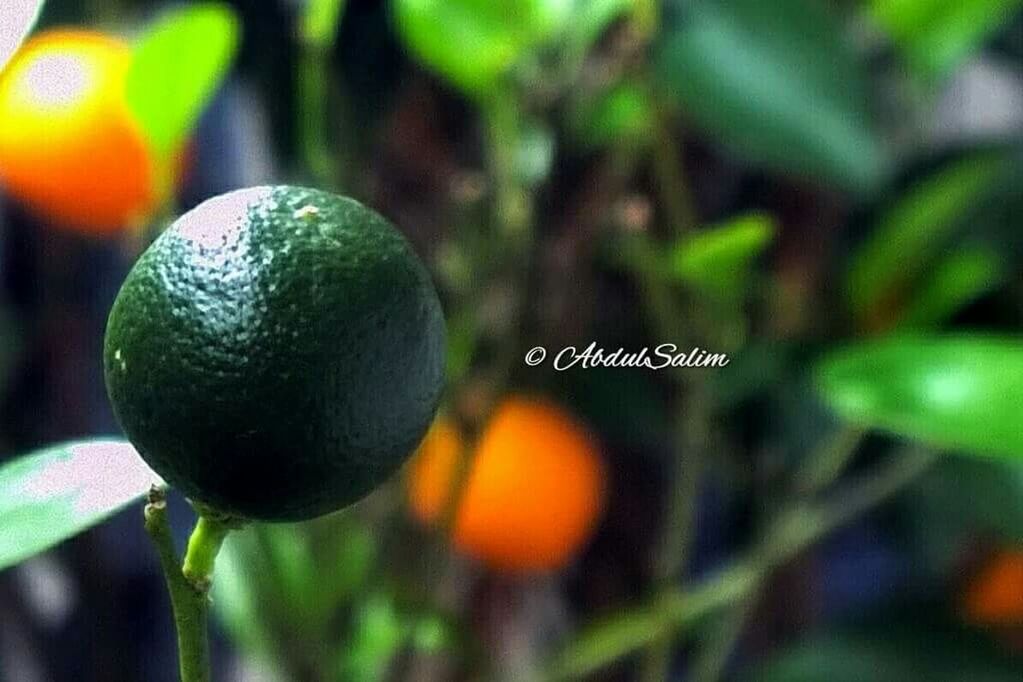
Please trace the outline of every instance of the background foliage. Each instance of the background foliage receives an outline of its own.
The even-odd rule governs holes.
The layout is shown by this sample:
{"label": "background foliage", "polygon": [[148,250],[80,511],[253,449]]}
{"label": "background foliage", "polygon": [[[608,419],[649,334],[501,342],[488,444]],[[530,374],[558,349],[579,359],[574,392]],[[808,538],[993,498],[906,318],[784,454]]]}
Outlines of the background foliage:
{"label": "background foliage", "polygon": [[[261,182],[292,182],[334,189],[373,205],[403,230],[434,274],[449,322],[449,388],[443,409],[471,443],[485,429],[493,406],[511,394],[543,395],[589,425],[611,476],[595,536],[560,571],[514,576],[452,546],[444,529],[424,527],[408,514],[404,482],[398,479],[349,511],[304,524],[251,527],[228,538],[214,586],[216,680],[538,679],[678,680],[1018,680],[1023,672],[1023,413],[1023,258],[1019,226],[1023,24],[1016,0],[349,0],[194,2],[48,0],[35,31],[68,24],[93,27],[133,41],[125,95],[151,152],[162,202],[147,224],[103,240],[49,224],[8,195],[0,219],[0,567],[0,680],[174,680],[174,644],[158,570],[135,504],[156,479],[119,439],[103,393],[99,350],[109,302],[139,249],[175,215],[214,193]],[[672,343],[730,354],[729,366],[713,370],[528,367],[522,357],[532,346],[585,348],[591,342],[610,350]],[[33,2],[0,9],[0,63],[36,17]],[[171,519],[181,542],[191,519],[185,501],[171,497]]]}

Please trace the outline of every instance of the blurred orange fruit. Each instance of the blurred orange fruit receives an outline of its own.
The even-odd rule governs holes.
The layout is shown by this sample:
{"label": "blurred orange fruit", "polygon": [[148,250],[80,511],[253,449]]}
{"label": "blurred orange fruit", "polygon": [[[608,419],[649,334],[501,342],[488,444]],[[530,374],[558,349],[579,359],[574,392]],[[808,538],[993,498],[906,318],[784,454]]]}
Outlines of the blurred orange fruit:
{"label": "blurred orange fruit", "polygon": [[[499,405],[476,446],[471,469],[453,527],[454,545],[498,570],[521,572],[554,570],[566,565],[588,540],[601,513],[605,495],[606,471],[594,438],[584,427],[555,405],[539,400],[513,396]],[[448,420],[439,417],[427,435],[409,469],[410,506],[417,517],[427,523],[435,523],[447,505],[463,444],[459,432]]]}
{"label": "blurred orange fruit", "polygon": [[982,625],[1023,625],[1023,550],[1002,550],[987,562],[969,584],[963,596],[963,613],[969,621]]}
{"label": "blurred orange fruit", "polygon": [[66,29],[42,32],[25,43],[0,77],[0,182],[9,194],[41,217],[61,226],[92,235],[108,235],[141,222],[156,204],[153,162],[143,133],[128,108],[124,85],[131,60],[130,46],[115,38],[87,30]]}

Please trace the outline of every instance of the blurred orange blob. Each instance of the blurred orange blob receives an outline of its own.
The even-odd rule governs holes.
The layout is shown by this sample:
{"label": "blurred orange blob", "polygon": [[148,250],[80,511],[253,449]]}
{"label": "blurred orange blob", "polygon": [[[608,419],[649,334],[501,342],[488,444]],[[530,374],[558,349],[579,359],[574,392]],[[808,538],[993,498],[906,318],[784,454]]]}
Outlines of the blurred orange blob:
{"label": "blurred orange blob", "polygon": [[[459,549],[501,571],[524,572],[555,570],[566,565],[590,537],[603,508],[607,473],[594,439],[586,429],[558,407],[540,400],[512,397],[498,407],[478,442],[453,529],[453,541]],[[433,524],[444,511],[454,481],[463,443],[460,434],[450,422],[440,417],[430,430],[409,469],[409,494],[412,511],[424,522]]]}
{"label": "blurred orange blob", "polygon": [[965,617],[971,622],[981,625],[1014,626],[1023,624],[1023,550],[1003,550],[988,561],[968,586],[963,597],[963,609]]}
{"label": "blurred orange blob", "polygon": [[142,222],[156,203],[153,163],[142,131],[129,111],[125,94],[125,80],[131,60],[131,49],[118,39],[92,31],[69,29],[43,32],[26,42],[0,77],[0,183],[8,193],[47,221],[88,234],[109,235]]}

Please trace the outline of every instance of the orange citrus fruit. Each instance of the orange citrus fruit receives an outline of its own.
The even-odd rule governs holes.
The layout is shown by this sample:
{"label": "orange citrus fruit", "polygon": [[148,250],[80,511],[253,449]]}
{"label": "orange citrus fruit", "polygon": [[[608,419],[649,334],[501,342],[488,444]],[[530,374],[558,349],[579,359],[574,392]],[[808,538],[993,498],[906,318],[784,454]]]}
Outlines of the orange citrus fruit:
{"label": "orange citrus fruit", "polygon": [[0,186],[39,216],[58,225],[93,235],[108,235],[142,221],[156,203],[153,163],[145,138],[128,107],[125,92],[125,82],[131,59],[130,46],[113,37],[87,30],[67,29],[42,32],[25,43],[0,76]]}
{"label": "orange citrus fruit", "polygon": [[[543,400],[512,396],[499,405],[482,434],[471,459],[471,466],[453,526],[453,542],[459,549],[502,571],[523,572],[553,570],[564,566],[588,540],[601,513],[605,495],[606,471],[593,435],[563,410]],[[460,433],[448,420],[441,418],[434,423],[409,469],[409,499],[414,514],[425,523],[436,522],[448,503],[463,445]]]}
{"label": "orange citrus fruit", "polygon": [[1002,550],[986,563],[969,584],[963,596],[963,611],[968,621],[982,625],[1023,625],[1023,550]]}

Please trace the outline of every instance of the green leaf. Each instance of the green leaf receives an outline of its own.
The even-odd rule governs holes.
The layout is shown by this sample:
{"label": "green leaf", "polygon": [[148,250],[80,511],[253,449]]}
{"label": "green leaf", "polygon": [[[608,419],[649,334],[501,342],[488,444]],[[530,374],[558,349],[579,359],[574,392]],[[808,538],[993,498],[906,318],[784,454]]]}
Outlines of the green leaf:
{"label": "green leaf", "polygon": [[720,295],[733,296],[740,292],[748,280],[752,263],[772,242],[777,228],[771,216],[759,213],[752,213],[734,218],[724,223],[696,232],[680,241],[672,250],[670,267],[673,274],[680,279],[692,285]]}
{"label": "green leaf", "polygon": [[657,609],[638,609],[612,616],[591,626],[579,633],[559,655],[549,668],[547,678],[553,680],[566,680],[583,678],[596,672],[624,656],[655,642],[672,631],[671,624]]}
{"label": "green leaf", "polygon": [[233,638],[251,655],[263,661],[274,659],[272,623],[310,641],[320,641],[329,636],[330,623],[346,600],[364,584],[376,553],[372,534],[352,515],[331,515],[300,524],[262,524],[229,534],[218,560],[217,578],[213,594],[214,610]]}
{"label": "green leaf", "polygon": [[339,21],[346,5],[346,0],[308,0],[301,21],[300,34],[305,44],[325,48],[330,47],[335,42]]}
{"label": "green leaf", "polygon": [[922,286],[915,294],[912,301],[902,316],[899,326],[903,328],[923,328],[936,326],[946,321],[962,308],[999,286],[1005,279],[1007,270],[1004,260],[992,249],[985,247],[973,247],[954,252],[937,264]]}
{"label": "green leaf", "polygon": [[846,280],[846,294],[852,311],[860,320],[888,314],[887,308],[905,298],[907,290],[928,267],[934,255],[945,243],[951,233],[988,194],[994,181],[1007,167],[1005,158],[987,155],[959,161],[921,182],[883,214],[868,240],[854,253]]}
{"label": "green leaf", "polygon": [[360,604],[355,617],[355,631],[343,661],[343,679],[362,680],[372,682],[384,679],[389,663],[398,652],[410,634],[410,627],[398,610],[391,595],[381,592],[370,596]]}
{"label": "green leaf", "polygon": [[1017,12],[1021,4],[1020,0],[873,0],[870,9],[872,16],[879,25],[886,30],[905,54],[910,65],[924,76],[930,77],[945,75],[956,67]]}
{"label": "green leaf", "polygon": [[600,94],[596,99],[582,103],[572,114],[570,122],[574,135],[585,148],[591,149],[609,146],[629,144],[635,147],[649,141],[654,125],[654,107],[645,89],[632,82],[622,82],[606,92]]}
{"label": "green leaf", "polygon": [[202,3],[168,11],[152,25],[136,46],[132,64],[127,79],[127,100],[148,138],[161,163],[165,163],[180,150],[228,71],[236,52],[239,39],[239,22],[231,9],[219,3]]}
{"label": "green leaf", "polygon": [[44,4],[43,0],[5,0],[4,4],[3,15],[0,19],[0,72],[17,50],[23,40],[29,33],[36,22]]}
{"label": "green leaf", "polygon": [[962,451],[966,454],[987,455],[1023,459],[1023,423],[1020,410],[1020,393],[1023,388],[1023,338],[978,335],[905,336],[858,344],[833,353],[820,362],[817,369],[818,387],[826,402],[843,418],[858,425],[880,429],[945,448]]}
{"label": "green leaf", "polygon": [[707,0],[684,4],[666,30],[656,56],[656,73],[663,90],[681,106],[689,121],[751,161],[787,172],[829,180],[851,190],[872,191],[884,178],[887,163],[865,106],[868,99],[864,69],[843,40],[842,31],[824,3],[813,0]]}
{"label": "green leaf", "polygon": [[510,72],[530,51],[551,38],[562,28],[571,8],[571,0],[505,0],[499,3],[492,0],[393,0],[392,8],[398,32],[409,51],[428,67],[470,96],[483,97],[493,94]]}
{"label": "green leaf", "polygon": [[113,513],[142,498],[153,484],[162,485],[162,480],[148,468],[131,445],[123,440],[84,440],[60,444],[19,457],[0,466],[0,515],[3,531],[0,535],[0,569],[13,565],[101,522]]}
{"label": "green leaf", "polygon": [[249,656],[272,668],[270,663],[274,658],[273,641],[267,627],[266,601],[261,594],[256,576],[263,570],[257,545],[251,528],[228,534],[217,559],[216,579],[211,592],[213,611],[234,642]]}

